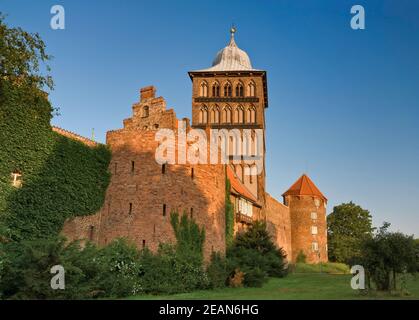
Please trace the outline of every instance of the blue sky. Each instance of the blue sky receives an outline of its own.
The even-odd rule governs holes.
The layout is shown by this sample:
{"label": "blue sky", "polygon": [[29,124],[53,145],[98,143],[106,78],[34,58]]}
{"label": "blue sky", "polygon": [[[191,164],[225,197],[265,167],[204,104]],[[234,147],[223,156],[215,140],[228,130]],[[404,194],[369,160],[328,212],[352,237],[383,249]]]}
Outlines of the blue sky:
{"label": "blue sky", "polygon": [[[53,124],[89,137],[94,127],[97,141],[105,141],[105,131],[122,127],[122,120],[130,116],[132,103],[137,102],[139,88],[151,84],[155,85],[170,107],[174,107],[179,118],[191,116],[191,83],[186,71],[208,67],[217,51],[227,44],[231,23],[237,25],[236,43],[248,53],[255,68],[268,70],[269,107],[266,111],[267,137],[267,189],[277,198],[305,171],[329,199],[328,213],[337,204],[351,200],[370,210],[376,227],[384,221],[392,222],[392,229],[419,236],[419,12],[419,2],[411,1],[205,1],[42,1],[0,0],[0,11],[7,14],[7,23],[41,35],[54,59],[51,64],[56,86],[50,96],[54,106],[60,108],[61,115],[53,119]],[[364,5],[366,13],[366,30],[350,29],[350,7],[356,4]],[[56,3],[65,7],[66,30],[50,29],[50,9]]]}

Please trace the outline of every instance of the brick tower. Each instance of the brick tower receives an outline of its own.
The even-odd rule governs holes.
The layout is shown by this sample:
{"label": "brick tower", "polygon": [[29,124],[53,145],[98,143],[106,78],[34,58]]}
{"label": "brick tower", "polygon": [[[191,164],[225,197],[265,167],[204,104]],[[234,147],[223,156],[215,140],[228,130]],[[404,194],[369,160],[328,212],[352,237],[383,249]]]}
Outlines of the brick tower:
{"label": "brick tower", "polygon": [[[204,129],[237,129],[242,140],[245,134],[251,132],[252,146],[248,151],[253,156],[258,156],[262,169],[255,173],[254,168],[244,161],[247,154],[244,150],[236,153],[234,138],[230,136],[227,140],[229,144],[227,148],[231,160],[234,153],[238,157],[234,157],[234,161],[230,161],[231,167],[245,187],[252,193],[263,209],[265,205],[265,171],[264,167],[265,140],[264,136],[265,128],[265,109],[268,105],[266,71],[254,69],[247,54],[236,45],[234,37],[236,29],[231,27],[231,36],[229,44],[218,52],[210,68],[188,72],[192,82],[192,127]],[[255,129],[261,129],[263,136],[260,141],[259,152],[256,151],[255,142]],[[265,218],[260,216],[255,219]]]}
{"label": "brick tower", "polygon": [[296,261],[298,254],[302,251],[305,255],[308,263],[328,262],[327,249],[327,234],[326,211],[327,199],[315,185],[307,175],[303,174],[283,195],[284,199],[284,204],[289,207],[291,226],[291,247],[292,245],[291,261]]}

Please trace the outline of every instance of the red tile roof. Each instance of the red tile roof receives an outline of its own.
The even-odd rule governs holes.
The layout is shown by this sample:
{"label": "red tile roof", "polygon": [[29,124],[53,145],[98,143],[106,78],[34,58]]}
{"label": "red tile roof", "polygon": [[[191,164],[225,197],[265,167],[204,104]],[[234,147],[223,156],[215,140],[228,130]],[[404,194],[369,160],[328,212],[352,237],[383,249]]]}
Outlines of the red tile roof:
{"label": "red tile roof", "polygon": [[229,165],[227,165],[227,176],[230,181],[231,185],[231,188],[238,194],[239,194],[248,200],[253,201],[251,202],[257,203],[257,200],[249,190],[241,183],[239,179]]}
{"label": "red tile roof", "polygon": [[316,196],[326,201],[327,201],[327,199],[306,174],[303,174],[283,195],[283,196],[290,195],[303,195]]}

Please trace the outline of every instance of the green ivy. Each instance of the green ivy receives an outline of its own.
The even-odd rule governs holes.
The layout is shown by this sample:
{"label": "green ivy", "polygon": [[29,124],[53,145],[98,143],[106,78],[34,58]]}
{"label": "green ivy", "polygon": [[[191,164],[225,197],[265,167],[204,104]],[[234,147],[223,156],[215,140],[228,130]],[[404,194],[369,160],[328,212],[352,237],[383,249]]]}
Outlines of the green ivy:
{"label": "green ivy", "polygon": [[[80,142],[62,136],[52,131],[50,123],[53,110],[45,94],[33,86],[12,84],[1,79],[0,87],[0,237],[16,240],[33,239],[49,237],[58,234],[62,228],[65,220],[70,217],[93,214],[99,210],[104,202],[105,192],[110,179],[108,168],[111,155],[106,146],[89,147]],[[21,188],[16,188],[11,185],[11,173],[16,171],[21,172],[23,183]]]}
{"label": "green ivy", "polygon": [[230,199],[230,196],[231,184],[228,178],[226,179],[225,206],[225,232],[226,246],[228,247],[233,243],[234,237],[234,209],[233,204]]}

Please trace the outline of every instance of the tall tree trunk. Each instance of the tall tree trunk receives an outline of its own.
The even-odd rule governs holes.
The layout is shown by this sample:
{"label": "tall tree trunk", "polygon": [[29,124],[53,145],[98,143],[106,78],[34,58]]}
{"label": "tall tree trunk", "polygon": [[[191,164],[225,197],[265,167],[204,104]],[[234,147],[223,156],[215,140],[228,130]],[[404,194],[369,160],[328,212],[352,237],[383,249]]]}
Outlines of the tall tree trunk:
{"label": "tall tree trunk", "polygon": [[396,275],[396,270],[393,269],[393,284],[394,290],[397,290],[396,283],[396,279],[397,273]]}

